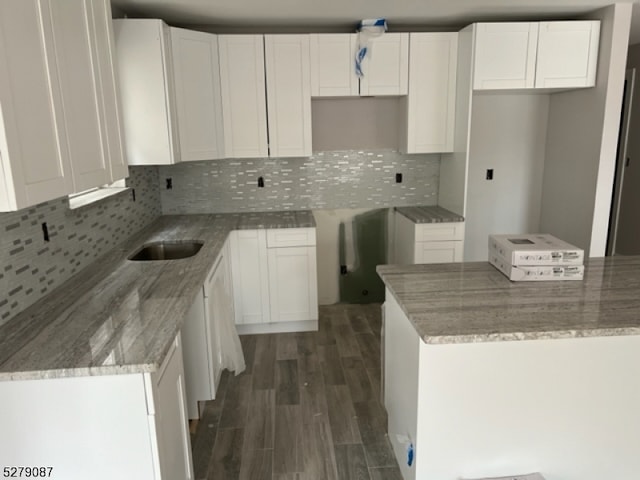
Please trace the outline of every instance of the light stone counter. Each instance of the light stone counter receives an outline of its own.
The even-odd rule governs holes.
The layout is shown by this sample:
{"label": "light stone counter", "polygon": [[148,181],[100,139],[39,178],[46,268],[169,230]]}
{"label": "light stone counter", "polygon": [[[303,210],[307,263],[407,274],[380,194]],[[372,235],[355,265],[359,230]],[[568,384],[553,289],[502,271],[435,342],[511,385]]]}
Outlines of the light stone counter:
{"label": "light stone counter", "polygon": [[385,284],[413,325],[419,336],[428,344],[465,343],[517,340],[626,335],[640,335],[640,256],[590,259],[586,262],[584,281],[512,282],[487,262],[447,264],[396,266],[380,266],[376,269]]}
{"label": "light stone counter", "polygon": [[465,218],[439,206],[411,206],[409,207],[396,207],[395,210],[413,222],[418,224],[425,223],[440,223],[463,222]]}
{"label": "light stone counter", "polygon": [[[78,274],[44,298],[0,327],[0,381],[126,373],[152,372],[156,370],[166,354],[198,292],[230,232],[239,229],[315,227],[315,221],[310,211],[234,214],[164,216],[108,253],[91,266]],[[180,260],[135,262],[126,259],[142,245],[151,241],[194,240],[205,242],[196,256]]]}

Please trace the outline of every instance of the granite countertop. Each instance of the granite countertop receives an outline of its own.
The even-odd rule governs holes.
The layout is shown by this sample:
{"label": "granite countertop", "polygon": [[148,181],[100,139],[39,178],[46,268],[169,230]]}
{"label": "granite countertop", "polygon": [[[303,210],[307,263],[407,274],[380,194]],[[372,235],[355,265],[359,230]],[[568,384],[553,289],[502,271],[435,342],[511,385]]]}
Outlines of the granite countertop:
{"label": "granite countertop", "polygon": [[474,262],[451,264],[393,266],[377,266],[378,273],[423,340],[430,344],[462,343],[623,335],[640,335],[640,256],[630,257],[613,257],[589,259],[585,264],[584,281],[512,282],[487,262]]}
{"label": "granite countertop", "polygon": [[[187,313],[230,232],[241,229],[315,227],[314,215],[308,211],[236,214],[162,216],[146,228],[107,253],[94,264],[73,277],[44,298],[0,327],[0,381],[125,373],[151,372],[156,370],[164,358]],[[142,245],[151,241],[194,240],[205,242],[196,256],[180,260],[135,262],[126,259]]]}
{"label": "granite countertop", "polygon": [[412,206],[410,207],[395,207],[396,211],[415,223],[436,223],[459,222],[464,222],[464,217],[439,206]]}

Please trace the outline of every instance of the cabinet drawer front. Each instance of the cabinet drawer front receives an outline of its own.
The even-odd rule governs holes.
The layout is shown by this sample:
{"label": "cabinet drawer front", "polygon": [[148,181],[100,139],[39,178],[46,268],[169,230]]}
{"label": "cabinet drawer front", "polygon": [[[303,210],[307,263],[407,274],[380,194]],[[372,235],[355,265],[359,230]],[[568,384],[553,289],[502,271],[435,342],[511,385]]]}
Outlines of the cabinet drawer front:
{"label": "cabinet drawer front", "polygon": [[416,244],[415,261],[416,264],[444,263],[461,262],[462,260],[462,252],[463,242],[459,241],[443,241],[441,242],[424,242]]}
{"label": "cabinet drawer front", "polygon": [[446,240],[464,240],[464,222],[456,222],[454,223],[417,224],[415,230],[415,242],[424,242]]}
{"label": "cabinet drawer front", "polygon": [[288,228],[286,229],[273,229],[267,230],[267,248],[298,246],[315,246],[316,244],[315,228]]}

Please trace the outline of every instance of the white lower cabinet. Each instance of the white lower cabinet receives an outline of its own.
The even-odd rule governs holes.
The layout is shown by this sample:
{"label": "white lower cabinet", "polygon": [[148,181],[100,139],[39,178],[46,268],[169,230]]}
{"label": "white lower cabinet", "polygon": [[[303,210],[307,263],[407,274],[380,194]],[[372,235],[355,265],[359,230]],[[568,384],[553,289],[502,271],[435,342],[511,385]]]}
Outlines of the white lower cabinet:
{"label": "white lower cabinet", "polygon": [[282,322],[301,321],[312,321],[318,319],[316,267],[316,247],[303,246],[299,247],[268,248],[268,257],[271,318]]}
{"label": "white lower cabinet", "polygon": [[396,213],[395,218],[394,253],[394,263],[401,264],[417,264],[461,262],[463,256],[464,222],[449,222],[416,224],[401,214]]}
{"label": "white lower cabinet", "polygon": [[193,305],[187,315],[181,331],[185,346],[184,353],[185,372],[188,406],[188,415],[190,419],[199,418],[198,401],[215,400],[223,366],[221,350],[220,327],[226,322],[233,325],[233,297],[230,281],[228,240],[206,278],[203,288],[199,292]]}
{"label": "white lower cabinet", "polygon": [[[159,369],[152,373],[139,373],[6,381],[0,382],[0,395],[3,407],[0,411],[0,458],[5,466],[16,465],[52,467],[49,477],[70,480],[116,480],[193,480],[193,473],[190,440],[187,419],[181,337],[178,333]],[[113,352],[117,362],[118,347]]]}
{"label": "white lower cabinet", "polygon": [[317,272],[315,242],[315,228],[288,228],[286,229],[252,230],[243,230],[232,232],[230,239],[231,258],[236,325],[239,333],[266,333],[316,330],[318,317],[317,294]]}
{"label": "white lower cabinet", "polygon": [[233,290],[235,313],[235,321],[237,325],[266,323],[270,322],[269,303],[269,292],[266,244],[266,230],[240,230],[230,233],[230,240],[231,266],[233,281]]}
{"label": "white lower cabinet", "polygon": [[153,401],[157,443],[158,457],[160,472],[159,478],[169,480],[189,480],[193,478],[193,467],[190,440],[190,434],[188,426],[182,347],[180,334],[175,339],[167,356],[160,369],[151,376],[153,395]]}

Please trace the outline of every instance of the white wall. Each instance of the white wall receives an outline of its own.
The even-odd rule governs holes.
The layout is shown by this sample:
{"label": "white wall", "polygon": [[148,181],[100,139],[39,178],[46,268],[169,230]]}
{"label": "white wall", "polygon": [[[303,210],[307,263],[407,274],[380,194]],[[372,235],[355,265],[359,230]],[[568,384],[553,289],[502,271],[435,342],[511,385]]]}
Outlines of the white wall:
{"label": "white wall", "polygon": [[635,77],[635,82],[631,107],[627,153],[627,157],[631,159],[629,166],[625,168],[619,214],[617,238],[614,254],[640,255],[640,218],[638,214],[640,210],[640,135],[637,134],[640,130],[640,45],[631,45],[629,49],[627,68],[636,68]]}
{"label": "white wall", "polygon": [[[465,214],[465,261],[487,261],[488,235],[492,233],[539,233],[540,208],[549,100],[549,95],[543,94],[474,93],[473,98],[472,125],[470,138],[466,216]],[[486,169],[494,169],[494,180],[486,180]]]}
{"label": "white wall", "polygon": [[632,4],[616,4],[594,12],[588,18],[601,20],[600,44],[596,87],[551,95],[549,116],[540,226],[541,230],[561,238],[582,248],[591,256],[603,256],[605,252],[616,158],[616,151]]}
{"label": "white wall", "polygon": [[399,97],[342,97],[338,98],[318,98],[312,100],[312,138],[314,152],[339,150],[362,149],[372,150],[379,149],[390,149],[397,150],[399,145],[399,130],[398,126],[400,111]]}

